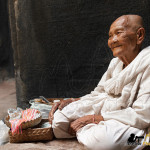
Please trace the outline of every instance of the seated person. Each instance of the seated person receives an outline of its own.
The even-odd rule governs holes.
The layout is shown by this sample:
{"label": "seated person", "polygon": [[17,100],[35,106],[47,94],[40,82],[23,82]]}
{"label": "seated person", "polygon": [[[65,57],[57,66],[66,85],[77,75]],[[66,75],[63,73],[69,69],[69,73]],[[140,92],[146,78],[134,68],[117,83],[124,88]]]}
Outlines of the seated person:
{"label": "seated person", "polygon": [[131,145],[128,144],[128,140],[131,134],[139,137],[143,137],[147,132],[148,127],[150,127],[150,47],[141,50],[142,43],[144,39],[145,34],[145,30],[143,26],[143,22],[142,17],[135,15],[123,15],[114,21],[110,27],[109,34],[108,45],[116,58],[113,58],[107,70],[98,84],[98,86],[91,93],[77,99],[73,98],[66,100],[60,102],[55,104],[49,114],[49,120],[52,124],[54,134],[56,138],[71,138],[76,136],[78,141],[84,145],[89,149],[96,150],[115,150],[138,149],[142,149],[145,145],[142,144],[140,145],[135,144]]}

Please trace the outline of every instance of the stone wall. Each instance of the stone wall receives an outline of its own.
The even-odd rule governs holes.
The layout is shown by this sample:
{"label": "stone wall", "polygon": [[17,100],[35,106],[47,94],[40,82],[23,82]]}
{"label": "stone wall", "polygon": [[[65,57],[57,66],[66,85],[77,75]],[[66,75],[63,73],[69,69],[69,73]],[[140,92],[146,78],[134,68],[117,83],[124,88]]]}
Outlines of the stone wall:
{"label": "stone wall", "polygon": [[15,62],[15,68],[17,87],[17,92],[18,106],[23,107],[28,107],[28,100],[42,95],[46,97],[80,97],[90,92],[96,86],[107,67],[113,55],[107,45],[109,27],[116,18],[124,14],[140,14],[144,19],[147,32],[146,39],[144,45],[144,47],[148,45],[149,41],[149,29],[150,19],[149,15],[150,11],[150,4],[149,0],[106,0],[32,0],[9,0],[9,9],[12,44],[14,50]]}

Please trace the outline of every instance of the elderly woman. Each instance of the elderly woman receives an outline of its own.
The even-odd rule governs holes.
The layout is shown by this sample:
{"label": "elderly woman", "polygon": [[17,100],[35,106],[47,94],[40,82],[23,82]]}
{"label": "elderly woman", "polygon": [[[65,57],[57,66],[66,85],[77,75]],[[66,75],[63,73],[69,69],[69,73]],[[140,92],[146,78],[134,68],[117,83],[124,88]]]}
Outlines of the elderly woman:
{"label": "elderly woman", "polygon": [[53,130],[56,138],[71,138],[76,136],[79,142],[86,146],[87,148],[95,150],[106,150],[116,149],[114,150],[135,149],[133,148],[139,149],[143,148],[145,145],[136,142],[129,145],[128,140],[131,134],[133,134],[137,137],[143,137],[147,133],[147,129],[150,125],[150,47],[141,50],[141,46],[144,39],[145,31],[143,27],[143,22],[141,17],[137,15],[124,15],[115,20],[110,27],[109,34],[108,45],[116,58],[112,59],[109,66],[107,71],[105,73],[95,89],[89,94],[77,99],[69,99],[55,104],[52,109],[49,115],[49,120],[52,124]]}

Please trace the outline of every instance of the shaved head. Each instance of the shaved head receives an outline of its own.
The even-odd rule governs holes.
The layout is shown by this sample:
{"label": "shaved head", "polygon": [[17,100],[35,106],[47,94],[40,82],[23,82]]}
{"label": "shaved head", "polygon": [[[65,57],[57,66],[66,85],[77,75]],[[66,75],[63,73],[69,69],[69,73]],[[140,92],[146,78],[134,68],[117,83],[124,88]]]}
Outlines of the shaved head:
{"label": "shaved head", "polygon": [[119,21],[122,21],[125,27],[129,28],[127,29],[132,29],[133,31],[137,31],[140,27],[144,28],[143,21],[142,17],[138,15],[124,15],[122,16],[121,16],[115,20],[112,24]]}
{"label": "shaved head", "polygon": [[121,59],[125,65],[126,66],[137,56],[141,49],[142,43],[144,39],[145,34],[145,30],[143,26],[143,20],[141,16],[135,15],[124,15],[118,18],[111,24],[109,32],[108,46],[110,47],[115,57],[119,57],[120,61]]}

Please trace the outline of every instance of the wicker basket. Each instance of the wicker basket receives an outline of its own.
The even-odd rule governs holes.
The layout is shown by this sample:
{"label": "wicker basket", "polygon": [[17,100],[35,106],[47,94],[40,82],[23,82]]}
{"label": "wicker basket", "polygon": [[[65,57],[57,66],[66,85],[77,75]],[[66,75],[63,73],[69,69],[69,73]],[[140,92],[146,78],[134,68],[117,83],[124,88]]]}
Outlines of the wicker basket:
{"label": "wicker basket", "polygon": [[[43,115],[39,115],[41,116],[35,119],[30,121],[24,122],[21,123],[22,127],[22,129],[25,129],[33,127],[37,125],[41,122],[42,116]],[[5,117],[5,123],[10,129],[11,127],[11,123],[9,121],[9,117],[10,119],[9,115]],[[40,113],[41,114],[39,110],[37,113]]]}
{"label": "wicker basket", "polygon": [[11,130],[9,131],[10,143],[15,143],[26,142],[41,141],[52,140],[53,138],[53,132],[51,127],[45,128],[40,128],[40,125],[43,123],[49,121],[46,119],[42,119],[41,123],[36,127],[34,128],[29,128],[25,130],[22,130],[22,135],[21,133],[17,134],[15,133],[13,136]]}

